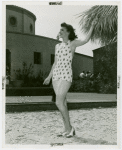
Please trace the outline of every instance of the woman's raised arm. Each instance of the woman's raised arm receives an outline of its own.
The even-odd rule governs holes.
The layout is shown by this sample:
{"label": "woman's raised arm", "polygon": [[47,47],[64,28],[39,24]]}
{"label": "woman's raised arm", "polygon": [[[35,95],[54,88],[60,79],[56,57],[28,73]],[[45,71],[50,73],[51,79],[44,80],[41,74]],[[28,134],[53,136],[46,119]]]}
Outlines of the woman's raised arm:
{"label": "woman's raised arm", "polygon": [[94,26],[97,22],[97,19],[95,19],[92,23],[91,27],[85,39],[83,40],[74,40],[73,43],[74,47],[78,47],[84,45],[85,44],[90,40],[92,32],[94,28]]}

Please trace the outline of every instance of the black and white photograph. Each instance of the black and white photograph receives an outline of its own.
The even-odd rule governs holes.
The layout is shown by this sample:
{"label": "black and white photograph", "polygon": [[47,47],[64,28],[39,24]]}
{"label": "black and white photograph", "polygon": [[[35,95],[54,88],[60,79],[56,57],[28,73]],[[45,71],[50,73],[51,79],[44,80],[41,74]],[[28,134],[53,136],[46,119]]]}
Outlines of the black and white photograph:
{"label": "black and white photograph", "polygon": [[18,2],[12,1],[7,2],[2,2],[2,10],[3,14],[2,23],[4,25],[2,29],[3,44],[2,49],[2,87],[3,101],[2,99],[4,113],[3,122],[3,147],[11,147],[28,146],[33,147],[40,146],[40,148],[45,145],[50,148],[57,147],[61,148],[77,146],[91,146],[102,147],[107,148],[111,147],[116,148],[120,147],[120,134],[121,130],[120,125],[121,116],[120,109],[120,54],[120,24],[119,26],[120,5],[120,1],[96,2],[88,1],[84,2],[56,1],[47,1],[43,2],[25,1]]}

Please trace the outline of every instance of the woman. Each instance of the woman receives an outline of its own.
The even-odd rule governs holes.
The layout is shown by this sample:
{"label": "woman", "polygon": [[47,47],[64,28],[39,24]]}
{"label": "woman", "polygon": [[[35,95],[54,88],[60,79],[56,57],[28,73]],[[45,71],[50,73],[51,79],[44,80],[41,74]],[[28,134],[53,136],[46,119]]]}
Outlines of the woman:
{"label": "woman", "polygon": [[75,34],[74,30],[72,26],[65,23],[63,23],[61,24],[60,37],[61,38],[63,39],[62,43],[57,44],[55,47],[55,61],[49,74],[47,78],[45,79],[43,84],[49,84],[52,77],[52,82],[53,86],[56,96],[56,105],[58,108],[62,116],[64,124],[64,131],[59,134],[58,136],[66,136],[67,138],[71,137],[75,135],[75,131],[74,127],[72,127],[70,122],[69,113],[67,107],[66,95],[70,87],[71,87],[73,75],[72,72],[72,61],[76,48],[85,44],[89,41],[91,35],[95,24],[96,24],[97,20],[93,21],[91,28],[85,40],[81,41],[82,40],[76,40],[77,36]]}

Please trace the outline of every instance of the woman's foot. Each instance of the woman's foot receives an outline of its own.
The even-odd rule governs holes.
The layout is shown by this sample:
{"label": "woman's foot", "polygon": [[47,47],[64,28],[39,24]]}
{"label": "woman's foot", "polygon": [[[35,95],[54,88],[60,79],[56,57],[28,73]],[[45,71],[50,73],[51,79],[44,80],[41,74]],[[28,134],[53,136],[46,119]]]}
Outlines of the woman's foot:
{"label": "woman's foot", "polygon": [[63,136],[64,136],[70,132],[72,128],[72,125],[70,130],[67,130],[65,127],[64,130],[57,135],[58,137]]}
{"label": "woman's foot", "polygon": [[69,138],[74,136],[75,134],[75,130],[73,126],[71,130],[67,135],[66,133],[66,138]]}
{"label": "woman's foot", "polygon": [[65,131],[63,132],[62,132],[57,135],[59,137],[64,136],[69,132]]}

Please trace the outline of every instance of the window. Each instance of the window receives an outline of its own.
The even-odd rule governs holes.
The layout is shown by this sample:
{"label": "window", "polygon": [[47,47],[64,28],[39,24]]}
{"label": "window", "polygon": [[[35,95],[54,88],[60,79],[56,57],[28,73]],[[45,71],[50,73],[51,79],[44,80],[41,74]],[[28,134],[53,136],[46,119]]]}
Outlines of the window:
{"label": "window", "polygon": [[39,52],[34,52],[34,64],[41,64],[41,53]]}
{"label": "window", "polygon": [[54,62],[54,54],[51,54],[51,66]]}
{"label": "window", "polygon": [[30,25],[30,32],[34,31],[33,30],[33,27],[31,23]]}
{"label": "window", "polygon": [[17,19],[13,16],[12,15],[9,19],[10,25],[15,26],[16,26],[17,22]]}

